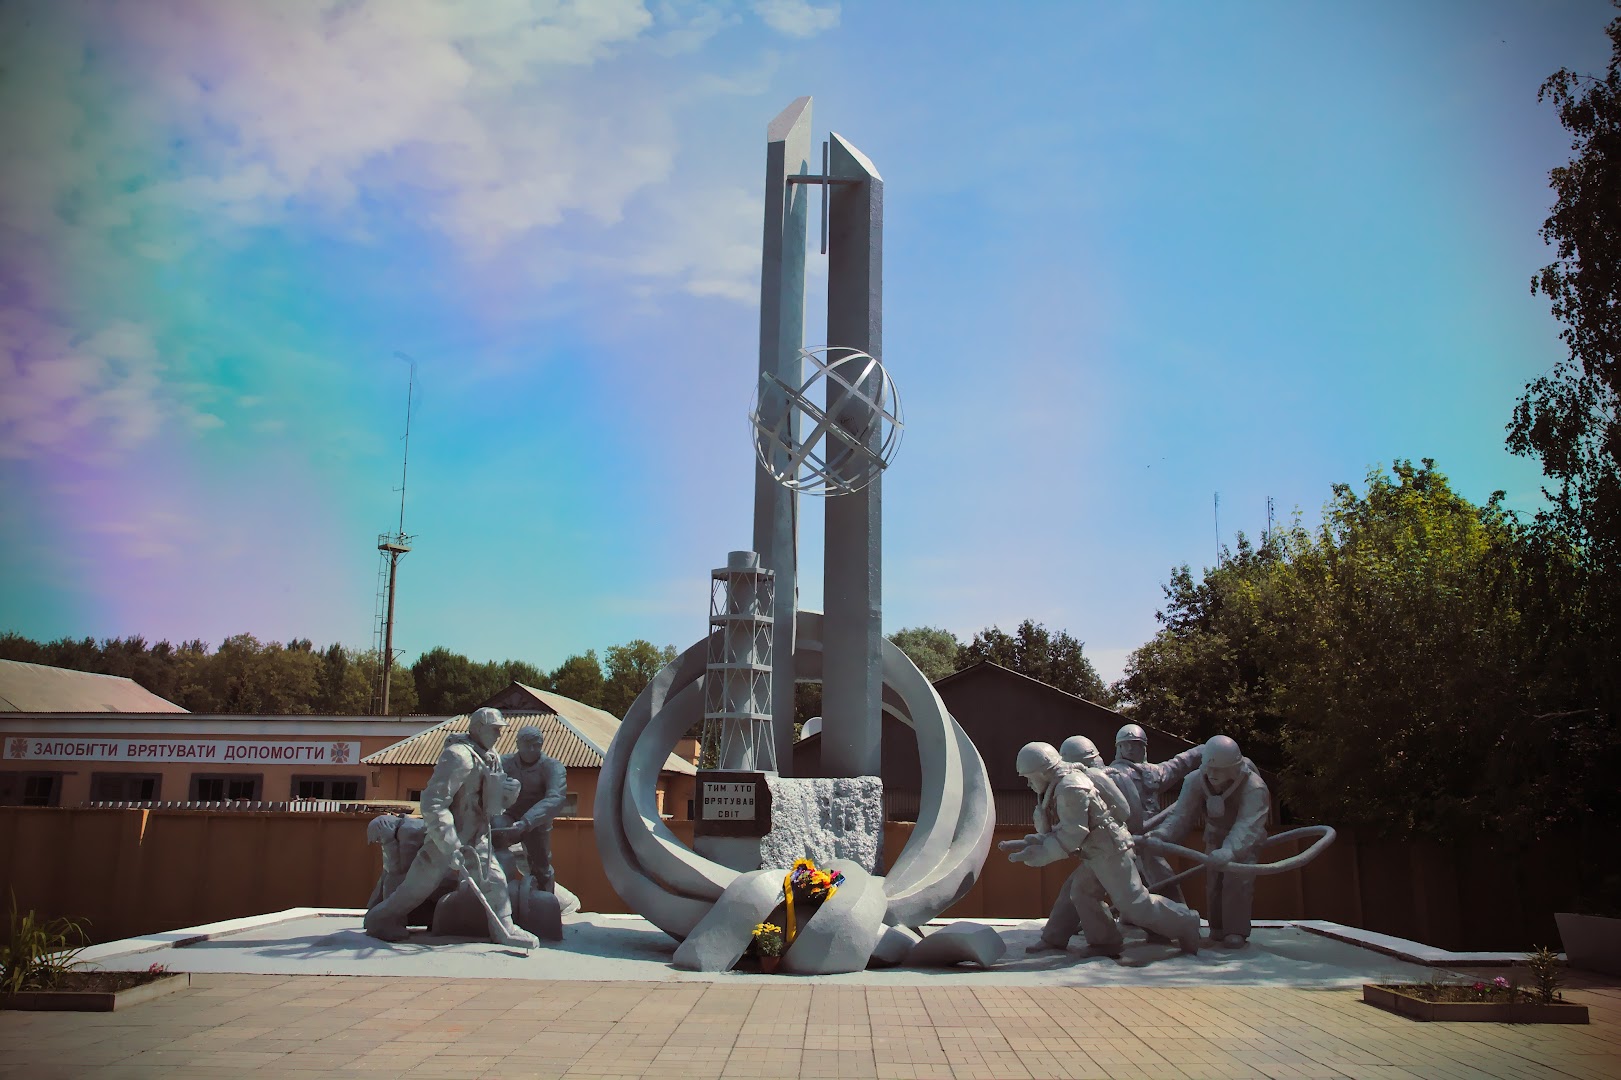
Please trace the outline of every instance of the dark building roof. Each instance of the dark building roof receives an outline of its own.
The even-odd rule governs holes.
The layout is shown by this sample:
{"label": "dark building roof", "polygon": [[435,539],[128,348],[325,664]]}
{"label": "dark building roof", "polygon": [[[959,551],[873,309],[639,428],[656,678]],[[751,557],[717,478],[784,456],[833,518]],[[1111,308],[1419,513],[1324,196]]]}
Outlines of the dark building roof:
{"label": "dark building roof", "polygon": [[[1048,742],[1057,747],[1073,735],[1083,735],[1094,741],[1106,761],[1113,759],[1114,738],[1120,726],[1133,721],[1117,712],[987,660],[947,676],[934,684],[946,707],[974,743],[984,761],[996,799],[998,821],[1029,820],[1035,798],[1014,767],[1018,749],[1032,741]],[[906,725],[886,715],[881,732],[882,774],[890,817],[900,817],[916,809],[916,797],[921,788],[921,773],[915,737]],[[821,733],[799,740],[792,749],[795,775],[819,775]],[[1145,726],[1150,760],[1164,760],[1195,745],[1185,739]]]}

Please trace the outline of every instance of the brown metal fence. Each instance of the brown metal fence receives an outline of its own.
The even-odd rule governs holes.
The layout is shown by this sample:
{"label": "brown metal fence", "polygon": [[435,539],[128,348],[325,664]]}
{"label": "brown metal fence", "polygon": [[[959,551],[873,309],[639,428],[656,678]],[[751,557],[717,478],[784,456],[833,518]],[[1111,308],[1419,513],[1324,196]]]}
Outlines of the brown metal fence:
{"label": "brown metal fence", "polygon": [[[87,919],[94,939],[107,940],[295,907],[364,907],[380,869],[380,850],[364,842],[368,813],[183,811],[177,810],[0,807],[0,904],[9,890],[23,910]],[[1455,950],[1520,949],[1558,941],[1551,913],[1570,906],[1578,856],[1573,844],[1547,844],[1527,854],[1508,855],[1487,839],[1460,845],[1366,842],[1342,832],[1336,844],[1304,871],[1259,878],[1256,907],[1257,918],[1328,920]],[[1071,866],[1065,863],[1036,870],[1009,863],[994,847],[974,888],[946,914],[953,917],[1045,917]],[[590,819],[563,819],[554,827],[553,848],[557,879],[579,895],[586,911],[625,911],[600,867]],[[911,823],[888,822],[884,850],[893,858],[910,834]],[[1188,900],[1197,908],[1204,900],[1201,874],[1187,879]],[[996,840],[1025,835],[1026,825],[998,826]],[[691,822],[669,821],[670,828],[690,845]],[[1287,845],[1267,852],[1272,859],[1294,853]]]}

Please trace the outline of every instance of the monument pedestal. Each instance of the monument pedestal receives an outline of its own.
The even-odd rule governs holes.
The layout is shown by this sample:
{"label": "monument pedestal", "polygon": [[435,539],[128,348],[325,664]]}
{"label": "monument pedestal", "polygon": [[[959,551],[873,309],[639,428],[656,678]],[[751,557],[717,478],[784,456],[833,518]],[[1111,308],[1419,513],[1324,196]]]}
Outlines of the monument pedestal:
{"label": "monument pedestal", "polygon": [[759,841],[761,865],[789,868],[797,858],[811,858],[820,867],[833,858],[854,862],[869,874],[878,875],[882,857],[884,816],[882,780],[875,776],[844,778],[786,778],[768,774],[766,782],[772,793],[771,830]]}
{"label": "monument pedestal", "polygon": [[882,859],[884,817],[882,780],[875,776],[844,778],[785,778],[772,773],[705,771],[699,778],[699,814],[695,829],[694,850],[703,857],[742,872],[766,868],[790,869],[797,859],[810,858],[819,866],[833,859],[849,860],[870,874],[878,874]]}

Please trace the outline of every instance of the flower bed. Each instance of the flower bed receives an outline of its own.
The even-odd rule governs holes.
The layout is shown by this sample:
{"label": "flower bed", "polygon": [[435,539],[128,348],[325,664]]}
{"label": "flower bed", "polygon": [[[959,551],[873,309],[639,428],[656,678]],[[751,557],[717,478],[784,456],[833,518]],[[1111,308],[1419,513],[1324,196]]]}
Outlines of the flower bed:
{"label": "flower bed", "polygon": [[0,1009],[35,1011],[112,1011],[134,1005],[188,987],[190,975],[159,970],[128,972],[77,970],[60,974],[50,990],[29,990],[0,995]]}
{"label": "flower bed", "polygon": [[1587,1006],[1568,1003],[1557,997],[1550,1002],[1538,994],[1509,984],[1506,979],[1499,978],[1490,983],[1363,984],[1363,1001],[1411,1019],[1423,1021],[1520,1023],[1589,1023]]}

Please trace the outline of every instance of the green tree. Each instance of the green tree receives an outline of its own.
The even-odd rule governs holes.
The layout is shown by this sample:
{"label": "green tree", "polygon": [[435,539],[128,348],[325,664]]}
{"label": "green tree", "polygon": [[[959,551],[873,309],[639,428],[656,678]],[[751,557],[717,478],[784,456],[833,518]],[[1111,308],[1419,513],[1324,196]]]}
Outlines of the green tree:
{"label": "green tree", "polygon": [[989,627],[976,634],[972,641],[960,649],[956,664],[958,670],[983,661],[990,661],[1093,702],[1106,705],[1113,704],[1113,697],[1084,653],[1084,644],[1063,630],[1054,635],[1042,625],[1027,619],[1020,623],[1015,634],[1010,636],[998,627]]}
{"label": "green tree", "polygon": [[1540,458],[1545,474],[1556,482],[1551,518],[1580,542],[1592,562],[1613,566],[1621,548],[1621,17],[1606,28],[1613,50],[1604,77],[1583,76],[1562,68],[1543,83],[1537,98],[1554,102],[1562,124],[1572,135],[1573,160],[1549,173],[1558,200],[1540,230],[1544,240],[1556,248],[1557,259],[1532,278],[1531,289],[1548,297],[1569,353],[1549,375],[1533,380],[1516,406],[1507,441],[1515,453]]}
{"label": "green tree", "polygon": [[1285,800],[1298,816],[1390,836],[1450,839],[1487,830],[1520,842],[1577,824],[1614,799],[1615,754],[1593,712],[1572,707],[1570,660],[1562,629],[1568,595],[1558,584],[1576,557],[1519,525],[1501,508],[1501,493],[1477,507],[1454,492],[1428,459],[1418,467],[1398,460],[1389,475],[1375,469],[1362,492],[1337,484],[1319,529],[1276,532],[1259,552],[1245,545],[1195,583],[1185,567],[1174,572],[1161,632],[1131,657],[1119,688],[1135,716],[1194,737],[1232,733],[1258,762],[1278,766]]}
{"label": "green tree", "polygon": [[622,718],[646,686],[661,669],[676,658],[678,652],[672,644],[660,648],[643,639],[636,639],[626,644],[609,647],[606,652],[606,672],[600,707],[614,715]]}
{"label": "green tree", "polygon": [[1562,731],[1569,757],[1579,759],[1571,799],[1583,799],[1591,811],[1583,822],[1621,820],[1621,799],[1614,778],[1621,763],[1621,17],[1606,26],[1612,54],[1602,78],[1561,69],[1542,84],[1538,100],[1551,100],[1572,140],[1573,158],[1548,174],[1557,199],[1540,232],[1558,256],[1532,279],[1532,291],[1547,296],[1568,352],[1549,374],[1531,382],[1516,405],[1507,442],[1514,453],[1539,458],[1553,489],[1543,489],[1551,506],[1538,514],[1532,535],[1534,583],[1528,596],[1533,611],[1549,630],[1538,643],[1539,670],[1556,674],[1559,700],[1546,702],[1545,713]]}
{"label": "green tree", "polygon": [[931,627],[902,628],[889,636],[889,640],[904,651],[931,682],[941,679],[957,670],[957,659],[963,644],[950,631]]}
{"label": "green tree", "polygon": [[588,649],[585,653],[568,657],[546,679],[547,688],[557,693],[593,707],[602,707],[605,681],[602,669],[594,650]]}
{"label": "green tree", "polygon": [[237,634],[226,639],[209,662],[199,668],[217,703],[217,711],[233,714],[309,714],[319,696],[322,663],[307,640],[296,640],[285,646],[275,643],[261,644],[252,634]]}
{"label": "green tree", "polygon": [[1114,687],[1115,695],[1134,718],[1200,743],[1218,733],[1236,738],[1250,757],[1265,767],[1280,768],[1284,760],[1281,739],[1282,718],[1275,700],[1275,628],[1282,617],[1275,583],[1282,536],[1274,532],[1270,542],[1257,549],[1240,532],[1236,551],[1227,551],[1217,567],[1206,569],[1197,582],[1186,564],[1175,569],[1164,591],[1169,604],[1155,615],[1164,628],[1128,658],[1123,677]]}
{"label": "green tree", "polygon": [[423,653],[410,669],[419,708],[427,715],[456,715],[472,709],[504,688],[509,683],[505,666],[492,663],[475,663],[462,654],[452,652],[441,645]]}

